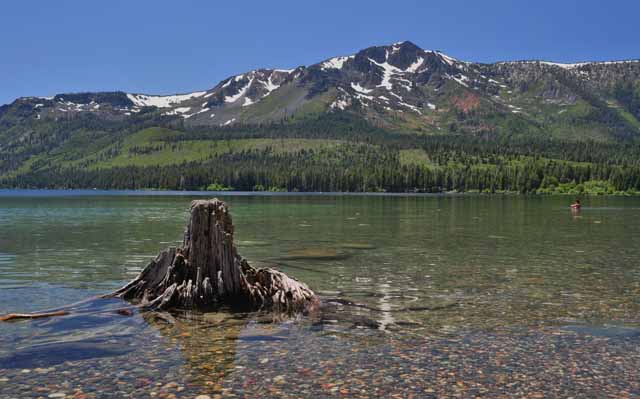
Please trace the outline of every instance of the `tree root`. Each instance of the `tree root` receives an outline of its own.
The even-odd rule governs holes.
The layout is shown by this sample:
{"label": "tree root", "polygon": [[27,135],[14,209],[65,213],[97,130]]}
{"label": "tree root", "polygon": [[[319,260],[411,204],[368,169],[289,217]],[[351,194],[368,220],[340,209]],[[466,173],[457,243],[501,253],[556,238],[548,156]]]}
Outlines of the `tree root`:
{"label": "tree root", "polygon": [[214,199],[193,201],[191,207],[191,217],[186,229],[182,246],[163,250],[134,280],[115,292],[110,296],[124,299],[140,305],[145,310],[190,309],[208,310],[222,305],[253,310],[268,310],[282,312],[294,312],[305,311],[317,307],[318,301],[316,295],[304,284],[276,270],[268,268],[255,269],[243,258],[238,254],[233,242],[234,227],[226,205],[221,201]]}
{"label": "tree root", "polygon": [[[148,264],[136,278],[115,292],[91,299],[119,298],[130,302],[143,311],[157,311],[175,309],[208,311],[223,306],[236,307],[245,310],[265,310],[288,313],[313,311],[319,307],[319,301],[314,292],[304,284],[279,271],[268,268],[255,269],[237,253],[233,240],[234,227],[226,204],[218,199],[193,201],[191,205],[191,216],[185,232],[182,247],[164,249],[157,257]],[[73,304],[48,313],[12,314],[2,317],[0,321],[66,315]]]}

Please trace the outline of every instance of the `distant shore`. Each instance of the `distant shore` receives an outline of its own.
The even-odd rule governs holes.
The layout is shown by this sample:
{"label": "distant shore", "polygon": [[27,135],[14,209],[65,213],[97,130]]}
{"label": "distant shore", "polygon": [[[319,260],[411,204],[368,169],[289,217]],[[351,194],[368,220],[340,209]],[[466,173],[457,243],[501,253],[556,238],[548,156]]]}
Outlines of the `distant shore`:
{"label": "distant shore", "polygon": [[477,196],[512,196],[535,197],[553,196],[574,197],[619,197],[624,196],[633,197],[640,196],[640,192],[589,193],[540,192],[534,193],[522,193],[511,191],[487,192],[472,191],[460,192],[456,191],[440,192],[315,192],[293,191],[246,191],[224,190],[178,190],[144,189],[129,190],[125,189],[115,189],[111,190],[101,189],[40,189],[4,188],[0,191],[0,197],[21,197],[32,196],[55,197],[86,196],[209,196],[213,195],[224,196],[419,196],[466,196],[470,195]]}

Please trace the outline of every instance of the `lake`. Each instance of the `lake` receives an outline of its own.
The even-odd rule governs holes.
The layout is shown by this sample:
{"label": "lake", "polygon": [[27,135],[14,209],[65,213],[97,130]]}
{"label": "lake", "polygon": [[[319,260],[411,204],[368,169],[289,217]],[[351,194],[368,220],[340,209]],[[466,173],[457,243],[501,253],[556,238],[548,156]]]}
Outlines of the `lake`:
{"label": "lake", "polygon": [[[239,253],[256,266],[270,265],[303,281],[318,293],[326,305],[321,316],[285,319],[263,314],[195,314],[117,313],[128,304],[112,299],[78,304],[68,316],[0,324],[0,398],[58,397],[95,398],[148,397],[380,397],[640,397],[640,198],[586,197],[581,213],[570,213],[568,197],[408,195],[257,195],[218,193],[231,207]],[[0,313],[37,311],[79,301],[118,288],[136,275],[161,249],[181,243],[190,201],[203,193],[59,191],[0,191]]]}

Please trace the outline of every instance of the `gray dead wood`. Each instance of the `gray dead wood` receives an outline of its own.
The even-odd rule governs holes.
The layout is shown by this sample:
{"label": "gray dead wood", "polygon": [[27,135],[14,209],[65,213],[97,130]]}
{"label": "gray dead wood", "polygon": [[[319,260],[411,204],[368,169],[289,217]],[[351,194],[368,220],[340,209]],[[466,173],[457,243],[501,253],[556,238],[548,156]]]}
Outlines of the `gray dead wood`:
{"label": "gray dead wood", "polygon": [[279,271],[269,268],[255,269],[239,255],[233,242],[234,227],[226,204],[218,199],[193,201],[191,205],[191,216],[185,232],[183,243],[180,247],[165,249],[132,281],[109,296],[122,298],[151,310],[166,310],[171,308],[208,310],[222,305],[260,310],[268,310],[288,312],[304,311],[317,307],[319,302],[315,294],[303,283]]}

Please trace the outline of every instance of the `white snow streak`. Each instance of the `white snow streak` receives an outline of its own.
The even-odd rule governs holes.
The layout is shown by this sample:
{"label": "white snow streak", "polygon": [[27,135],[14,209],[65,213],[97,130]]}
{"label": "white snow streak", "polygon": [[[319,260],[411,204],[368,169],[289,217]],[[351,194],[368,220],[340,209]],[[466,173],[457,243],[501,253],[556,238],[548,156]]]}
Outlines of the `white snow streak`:
{"label": "white snow streak", "polygon": [[280,85],[274,84],[272,81],[272,76],[269,76],[268,80],[266,82],[259,80],[260,83],[264,85],[264,86],[267,91],[268,92],[263,95],[263,98],[267,96],[280,87]]}
{"label": "white snow streak", "polygon": [[443,53],[439,52],[434,52],[434,53],[439,55],[446,63],[452,66],[456,63],[459,62],[458,60]]}
{"label": "white snow streak", "polygon": [[238,93],[232,96],[226,96],[224,100],[225,102],[226,103],[232,103],[236,101],[240,98],[245,95],[247,91],[253,82],[254,78],[252,77],[246,85],[238,91]]}
{"label": "white snow streak", "polygon": [[469,87],[467,83],[464,81],[466,81],[470,80],[465,75],[461,75],[460,73],[460,77],[453,76],[448,74],[445,74],[445,77],[449,79],[451,79],[462,85],[466,87]]}
{"label": "white snow streak", "polygon": [[154,106],[160,108],[167,108],[188,100],[194,98],[201,97],[207,93],[203,91],[180,95],[158,96],[152,96],[140,94],[127,94],[127,96],[135,105],[140,107],[145,106]]}
{"label": "white snow streak", "polygon": [[336,109],[337,108],[343,110],[345,110],[350,104],[347,100],[341,99],[337,99],[337,100],[333,102],[330,106],[332,109]]}
{"label": "white snow streak", "polygon": [[209,111],[209,108],[205,108],[201,110],[192,114],[187,115],[183,115],[184,118],[187,119],[193,116]]}
{"label": "white snow streak", "polygon": [[355,91],[360,93],[367,94],[373,91],[372,89],[367,89],[363,87],[356,83],[353,83],[352,81],[351,86]]}
{"label": "white snow streak", "polygon": [[389,94],[392,95],[397,98],[401,101],[403,101],[403,97],[400,97],[402,96],[396,94],[396,93],[390,91]]}
{"label": "white snow streak", "polygon": [[321,68],[322,70],[331,69],[342,69],[343,66],[346,61],[352,58],[354,58],[354,56],[341,56],[339,57],[335,57],[330,59],[326,61],[321,64]]}
{"label": "white snow streak", "polygon": [[383,78],[381,84],[376,87],[384,87],[388,90],[392,90],[393,86],[391,82],[391,78],[392,78],[394,74],[402,73],[403,71],[385,61],[384,63],[379,63],[369,57],[369,61],[383,69]]}
{"label": "white snow streak", "polygon": [[418,113],[418,114],[422,114],[422,112],[416,106],[403,102],[399,102],[399,104],[408,108]]}
{"label": "white snow streak", "polygon": [[191,107],[179,107],[172,110],[163,113],[163,115],[172,115],[185,114],[191,110]]}
{"label": "white snow streak", "polygon": [[612,65],[621,64],[640,63],[640,60],[624,60],[620,61],[599,61],[591,62],[569,63],[562,63],[543,61],[512,61],[500,62],[497,64],[540,64],[559,67],[567,70],[571,70],[579,68],[584,66],[591,65]]}
{"label": "white snow streak", "polygon": [[415,73],[418,69],[424,62],[424,58],[420,57],[417,57],[419,58],[404,71],[411,73]]}

